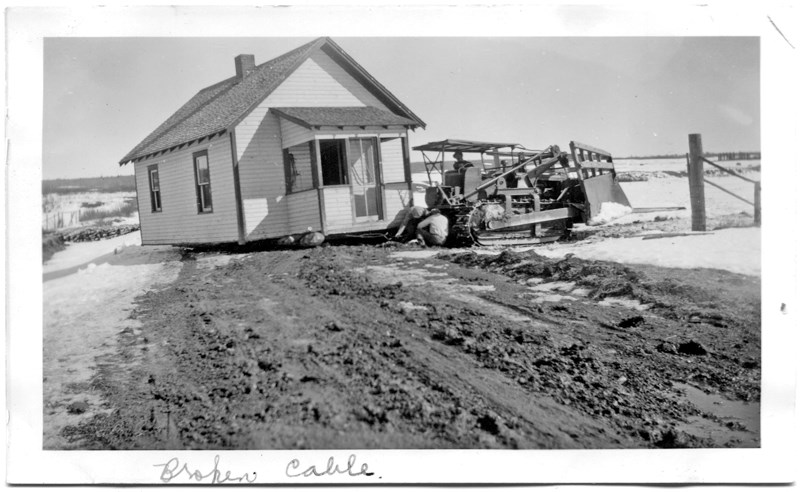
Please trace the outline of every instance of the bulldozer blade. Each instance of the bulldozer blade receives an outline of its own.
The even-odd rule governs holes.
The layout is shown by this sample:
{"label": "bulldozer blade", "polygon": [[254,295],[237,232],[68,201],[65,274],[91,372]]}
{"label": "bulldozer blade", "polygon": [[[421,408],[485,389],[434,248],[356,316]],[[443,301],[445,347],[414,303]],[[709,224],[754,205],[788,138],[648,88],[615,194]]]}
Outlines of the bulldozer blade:
{"label": "bulldozer blade", "polygon": [[612,174],[608,173],[582,180],[582,185],[588,210],[588,215],[583,219],[586,221],[599,214],[602,204],[608,202],[618,203],[625,206],[630,207],[630,202],[618,182]]}

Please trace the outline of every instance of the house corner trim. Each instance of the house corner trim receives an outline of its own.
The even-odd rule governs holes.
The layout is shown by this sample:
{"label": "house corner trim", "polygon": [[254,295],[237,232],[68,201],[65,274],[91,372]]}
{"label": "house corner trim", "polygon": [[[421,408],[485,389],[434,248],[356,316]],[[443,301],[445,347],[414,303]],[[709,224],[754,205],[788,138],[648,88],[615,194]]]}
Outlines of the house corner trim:
{"label": "house corner trim", "polygon": [[231,147],[231,157],[233,174],[237,221],[238,235],[238,244],[242,245],[246,244],[245,225],[241,190],[239,172],[239,165],[235,134],[235,129],[229,130],[229,135]]}

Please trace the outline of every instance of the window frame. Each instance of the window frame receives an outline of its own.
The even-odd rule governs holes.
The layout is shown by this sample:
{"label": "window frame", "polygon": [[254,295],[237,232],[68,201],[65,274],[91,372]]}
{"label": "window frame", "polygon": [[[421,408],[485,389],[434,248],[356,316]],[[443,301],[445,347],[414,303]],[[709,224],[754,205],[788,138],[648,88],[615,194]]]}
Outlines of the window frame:
{"label": "window frame", "polygon": [[[160,191],[160,175],[158,167],[158,163],[147,167],[147,174],[150,193],[151,211],[153,213],[160,213],[163,209],[163,204]],[[157,186],[154,187],[153,174],[156,175]]]}
{"label": "window frame", "polygon": [[297,174],[294,155],[290,152],[290,148],[283,148],[283,157],[285,178],[286,192],[287,195],[295,193],[296,178]]}
{"label": "window frame", "polygon": [[[210,168],[210,162],[207,149],[192,154],[193,158],[193,165],[197,204],[198,214],[206,214],[213,213],[213,198],[211,185]],[[198,160],[201,157],[205,157],[208,177],[207,183],[200,183]],[[211,203],[206,207],[202,187],[208,187],[208,195]]]}
{"label": "window frame", "polygon": [[[317,176],[315,166],[315,141],[312,140],[307,142],[298,144],[282,149],[285,181],[286,187],[286,195],[289,195],[308,192],[318,188],[317,181]],[[302,156],[298,163],[298,158],[295,153]],[[304,152],[308,152],[308,159],[305,158]]]}

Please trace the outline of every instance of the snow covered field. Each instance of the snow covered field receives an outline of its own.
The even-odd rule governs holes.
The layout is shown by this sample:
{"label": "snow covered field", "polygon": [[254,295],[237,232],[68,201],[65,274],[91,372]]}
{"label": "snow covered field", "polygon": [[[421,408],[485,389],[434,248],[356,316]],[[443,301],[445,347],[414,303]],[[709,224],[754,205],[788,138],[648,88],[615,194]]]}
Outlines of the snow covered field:
{"label": "snow covered field", "polygon": [[[558,243],[512,248],[516,251],[524,251],[534,249],[539,254],[552,258],[561,258],[569,254],[582,258],[623,263],[652,265],[670,268],[711,268],[755,276],[761,276],[761,229],[756,227],[725,229],[703,233],[689,233],[685,236],[675,236],[659,237],[656,231],[632,237],[583,241],[572,243]],[[425,249],[419,250],[400,251],[393,253],[391,257],[418,259],[430,258],[440,253],[441,249]],[[479,248],[474,250],[478,254],[495,255],[500,251],[496,248]],[[467,251],[454,249],[447,251],[453,253]]]}
{"label": "snow covered field", "polygon": [[[618,172],[622,172],[641,171],[645,172],[662,171],[683,172],[687,171],[686,158],[668,159],[620,159],[616,158],[614,161],[615,167]],[[710,159],[724,167],[734,170],[740,167],[747,167],[761,165],[761,160],[723,161],[717,161]],[[712,166],[705,165],[707,170]],[[741,163],[741,166],[736,165]]]}
{"label": "snow covered field", "polygon": [[141,245],[141,237],[139,231],[133,233],[99,241],[76,243],[68,243],[65,250],[55,253],[52,258],[43,265],[44,280],[76,272],[81,268],[87,267],[92,261],[108,255],[113,255],[115,251],[120,252],[123,248]]}
{"label": "snow covered field", "polygon": [[[619,219],[614,223],[624,223],[635,220],[652,220],[655,216],[670,217],[691,217],[688,178],[658,178],[643,182],[625,182],[620,184],[631,204],[635,208],[681,206],[687,209],[682,211],[660,212],[630,215],[627,219]],[[711,186],[705,185],[706,217],[715,217],[731,214],[742,213],[753,214],[753,206],[735,198]],[[707,177],[708,180],[723,187],[752,202],[754,198],[754,185],[735,177]],[[760,179],[760,173],[752,173],[747,176],[755,180]]]}
{"label": "snow covered field", "polygon": [[[105,192],[84,192],[68,194],[60,194],[52,193],[45,195],[44,201],[52,206],[51,211],[55,212],[62,211],[68,211],[82,209],[87,210],[93,208],[97,210],[110,211],[117,210],[123,205],[125,201],[136,197],[135,192],[126,191],[109,193]],[[86,207],[82,204],[96,204],[100,202],[102,203],[96,207]]]}
{"label": "snow covered field", "polygon": [[63,222],[63,227],[77,226],[82,224],[87,225],[97,221],[92,217],[112,217],[116,215],[124,215],[132,212],[138,223],[138,212],[136,212],[135,201],[136,195],[134,191],[112,192],[98,192],[94,191],[68,194],[56,193],[50,193],[43,196],[43,229],[50,230],[59,220]]}
{"label": "snow covered field", "polygon": [[537,253],[550,257],[562,257],[568,254],[573,254],[581,258],[636,264],[646,264],[666,267],[683,268],[709,268],[720,269],[743,274],[757,276],[761,276],[761,229],[752,227],[724,229],[702,234],[692,234],[687,236],[667,237],[648,239],[644,236],[613,239],[594,242],[583,242],[568,244],[556,244],[536,249]]}

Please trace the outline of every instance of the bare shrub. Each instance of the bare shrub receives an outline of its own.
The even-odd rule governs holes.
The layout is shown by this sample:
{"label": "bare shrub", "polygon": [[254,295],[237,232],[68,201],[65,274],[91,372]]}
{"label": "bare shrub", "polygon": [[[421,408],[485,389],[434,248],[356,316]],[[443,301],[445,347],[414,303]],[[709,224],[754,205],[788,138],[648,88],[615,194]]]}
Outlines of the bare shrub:
{"label": "bare shrub", "polygon": [[128,217],[138,210],[137,204],[135,199],[131,199],[125,201],[119,208],[110,210],[101,210],[91,209],[81,212],[80,219],[81,222],[117,217]]}

